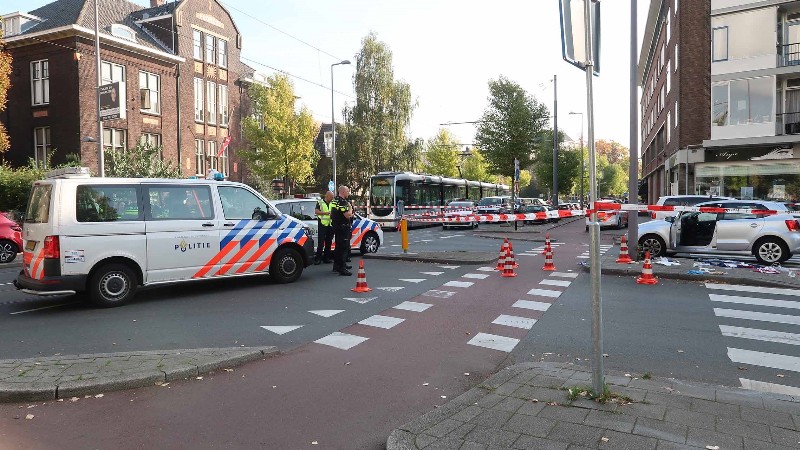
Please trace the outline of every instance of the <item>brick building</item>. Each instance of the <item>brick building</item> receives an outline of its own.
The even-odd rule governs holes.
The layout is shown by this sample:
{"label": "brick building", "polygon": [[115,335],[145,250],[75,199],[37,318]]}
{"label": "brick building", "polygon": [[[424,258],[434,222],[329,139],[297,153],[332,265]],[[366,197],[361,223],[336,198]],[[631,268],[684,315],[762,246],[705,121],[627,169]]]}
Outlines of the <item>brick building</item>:
{"label": "brick building", "polygon": [[[241,144],[240,122],[244,114],[246,87],[254,71],[239,61],[243,38],[227,10],[215,0],[184,0],[166,4],[161,0],[152,0],[149,8],[124,0],[98,0],[103,84],[119,81],[124,87],[126,118],[104,121],[103,145],[108,150],[124,150],[141,141],[162,145],[164,158],[180,166],[185,175],[203,174],[210,168],[219,170],[234,180],[242,180],[242,171],[234,152]],[[94,3],[90,0],[58,0],[35,10],[2,15],[7,49],[13,58],[8,108],[0,117],[10,132],[11,148],[3,157],[13,165],[24,165],[30,157],[40,161],[52,150],[54,164],[64,161],[68,154],[79,154],[83,164],[97,170],[97,144],[86,140],[97,136],[96,89],[96,66],[94,46]],[[223,152],[223,144],[230,135],[229,146]]]}
{"label": "brick building", "polygon": [[695,193],[694,178],[694,164],[703,160],[702,144],[710,135],[710,35],[710,0],[651,0],[638,66],[638,82],[642,90],[640,109],[641,119],[642,177],[647,186],[647,203],[655,203],[659,196]]}

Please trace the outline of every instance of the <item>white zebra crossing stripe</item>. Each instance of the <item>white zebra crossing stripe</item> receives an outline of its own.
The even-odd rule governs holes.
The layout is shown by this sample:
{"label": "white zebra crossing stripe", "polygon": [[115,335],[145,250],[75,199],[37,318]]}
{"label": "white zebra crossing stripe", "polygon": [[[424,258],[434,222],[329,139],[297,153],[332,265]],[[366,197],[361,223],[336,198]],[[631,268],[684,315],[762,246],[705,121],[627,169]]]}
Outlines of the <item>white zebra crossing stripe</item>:
{"label": "white zebra crossing stripe", "polygon": [[800,357],[796,357],[772,353],[761,352],[734,348],[728,348],[728,356],[733,362],[783,370],[787,370],[795,372],[800,372]]}
{"label": "white zebra crossing stripe", "polygon": [[451,291],[435,290],[429,290],[422,294],[422,296],[440,298],[449,298],[456,294],[456,293]]}
{"label": "white zebra crossing stripe", "polygon": [[791,333],[741,327],[737,327],[724,325],[719,325],[721,331],[723,336],[740,338],[761,341],[781,343],[791,345],[800,345],[800,334]]}
{"label": "white zebra crossing stripe", "polygon": [[512,338],[501,336],[485,333],[477,333],[467,344],[510,353],[519,342],[519,339]]}
{"label": "white zebra crossing stripe", "polygon": [[793,396],[800,396],[800,388],[796,387],[770,383],[747,379],[739,378],[740,382],[743,388],[746,389],[769,393],[782,394]]}
{"label": "white zebra crossing stripe", "polygon": [[731,296],[714,294],[709,294],[710,300],[716,302],[722,302],[751,305],[774,307],[796,309],[800,309],[800,302],[796,301],[776,300],[764,298],[735,296]]}
{"label": "white zebra crossing stripe", "polygon": [[472,273],[468,273],[463,275],[462,274],[462,278],[475,279],[485,279],[489,277],[489,275],[483,274]]}
{"label": "white zebra crossing stripe", "polygon": [[473,282],[455,281],[450,281],[446,283],[442,286],[452,287],[467,288],[473,285],[474,284]]}
{"label": "white zebra crossing stripe", "polygon": [[551,305],[550,303],[533,301],[523,300],[519,300],[512,305],[512,307],[532,310],[539,311],[543,312],[548,310]]}
{"label": "white zebra crossing stripe", "polygon": [[549,275],[552,277],[572,278],[573,279],[577,278],[580,275],[576,273],[555,272],[554,272]]}
{"label": "white zebra crossing stripe", "polygon": [[437,267],[450,270],[458,269],[461,266],[451,265],[438,265]]}
{"label": "white zebra crossing stripe", "polygon": [[379,287],[375,288],[377,289],[389,292],[396,292],[403,289],[405,287]]}
{"label": "white zebra crossing stripe", "polygon": [[369,338],[339,332],[334,332],[334,333],[319,339],[313,342],[330,346],[344,350],[347,350],[355,346],[368,340]]}
{"label": "white zebra crossing stripe", "polygon": [[364,304],[369,302],[378,298],[379,297],[366,297],[364,298],[342,298],[345,300],[355,302],[360,304]]}
{"label": "white zebra crossing stripe", "polygon": [[718,308],[714,308],[714,312],[716,316],[721,317],[740,319],[761,321],[777,323],[800,325],[800,316],[787,315],[749,311],[726,309]]}
{"label": "white zebra crossing stripe", "polygon": [[589,256],[580,255],[576,258],[581,259],[588,259],[591,257]]}
{"label": "white zebra crossing stripe", "polygon": [[710,283],[705,283],[706,288],[710,289],[743,292],[750,292],[762,294],[774,294],[779,295],[800,296],[800,289],[791,289],[771,288],[754,286],[740,285],[733,285]]}
{"label": "white zebra crossing stripe", "polygon": [[526,329],[530,330],[535,323],[536,323],[536,319],[532,319],[523,317],[507,315],[500,315],[491,323],[501,325],[517,328]]}
{"label": "white zebra crossing stripe", "polygon": [[374,315],[359,322],[359,324],[375,327],[377,328],[390,329],[406,320],[389,316],[378,315]]}
{"label": "white zebra crossing stripe", "polygon": [[481,267],[476,270],[480,271],[491,272],[495,271],[495,268],[491,267]]}
{"label": "white zebra crossing stripe", "polygon": [[572,281],[560,280],[549,279],[545,279],[539,282],[539,284],[544,285],[549,285],[553,286],[566,287],[570,286],[571,282]]}
{"label": "white zebra crossing stripe", "polygon": [[422,274],[434,276],[438,276],[443,274],[445,272],[419,272]]}
{"label": "white zebra crossing stripe", "polygon": [[313,310],[307,312],[324,317],[331,317],[342,312],[344,312],[344,310]]}
{"label": "white zebra crossing stripe", "polygon": [[405,301],[401,303],[392,308],[417,312],[422,312],[434,305],[429,304],[410,301]]}
{"label": "white zebra crossing stripe", "polygon": [[561,295],[561,291],[550,290],[540,289],[531,289],[528,293],[528,295],[537,296],[542,296],[546,297],[557,298]]}
{"label": "white zebra crossing stripe", "polygon": [[408,282],[417,284],[427,280],[424,279],[399,279],[399,281]]}
{"label": "white zebra crossing stripe", "polygon": [[279,335],[282,335],[294,330],[301,328],[303,325],[297,326],[261,326],[261,328]]}

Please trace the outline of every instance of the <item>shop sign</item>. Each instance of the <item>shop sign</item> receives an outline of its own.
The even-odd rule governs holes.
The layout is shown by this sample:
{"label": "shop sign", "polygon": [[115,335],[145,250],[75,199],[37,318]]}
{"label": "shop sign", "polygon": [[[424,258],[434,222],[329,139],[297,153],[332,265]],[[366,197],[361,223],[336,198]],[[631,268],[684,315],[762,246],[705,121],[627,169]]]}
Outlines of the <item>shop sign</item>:
{"label": "shop sign", "polygon": [[746,161],[774,160],[785,159],[791,159],[795,157],[793,148],[790,146],[771,146],[769,147],[743,148],[739,149],[725,149],[717,151],[710,151],[706,152],[706,162]]}

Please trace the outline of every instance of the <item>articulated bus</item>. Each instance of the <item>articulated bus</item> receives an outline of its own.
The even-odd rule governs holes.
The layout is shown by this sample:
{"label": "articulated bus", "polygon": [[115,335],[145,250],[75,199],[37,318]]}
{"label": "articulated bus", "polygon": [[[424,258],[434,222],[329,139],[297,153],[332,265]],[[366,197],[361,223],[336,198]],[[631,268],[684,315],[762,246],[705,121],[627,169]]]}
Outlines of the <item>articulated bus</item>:
{"label": "articulated bus", "polygon": [[370,178],[370,203],[368,218],[380,223],[384,227],[395,228],[399,227],[399,215],[397,211],[398,200],[403,202],[405,214],[415,214],[440,211],[441,207],[458,200],[470,200],[477,203],[482,197],[510,195],[509,186],[505,185],[405,172],[382,172]]}

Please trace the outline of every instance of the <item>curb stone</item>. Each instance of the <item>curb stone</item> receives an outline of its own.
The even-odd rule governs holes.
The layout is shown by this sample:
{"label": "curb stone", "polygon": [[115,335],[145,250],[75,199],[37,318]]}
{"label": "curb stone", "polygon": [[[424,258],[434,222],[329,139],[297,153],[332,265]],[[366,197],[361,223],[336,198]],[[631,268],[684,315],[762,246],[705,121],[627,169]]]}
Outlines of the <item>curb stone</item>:
{"label": "curb stone", "polygon": [[[75,376],[54,377],[54,381],[42,382],[37,379],[25,380],[23,374],[4,378],[0,383],[0,403],[53,400],[120,390],[152,386],[159,382],[168,382],[192,377],[218,369],[241,365],[262,358],[275,356],[279,354],[276,347],[232,347],[226,348],[185,349],[175,350],[87,354],[7,360],[9,368],[35,365],[46,370],[49,363],[60,368],[73,365],[84,371],[76,380]],[[131,365],[129,359],[136,357],[150,358],[141,360],[137,365]],[[114,375],[106,375],[104,370],[114,370]],[[78,361],[92,361],[94,365],[90,366]],[[5,362],[0,360],[0,366]],[[120,365],[114,368],[115,363]]]}

